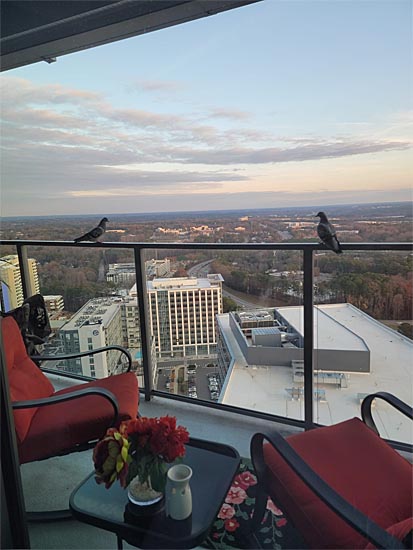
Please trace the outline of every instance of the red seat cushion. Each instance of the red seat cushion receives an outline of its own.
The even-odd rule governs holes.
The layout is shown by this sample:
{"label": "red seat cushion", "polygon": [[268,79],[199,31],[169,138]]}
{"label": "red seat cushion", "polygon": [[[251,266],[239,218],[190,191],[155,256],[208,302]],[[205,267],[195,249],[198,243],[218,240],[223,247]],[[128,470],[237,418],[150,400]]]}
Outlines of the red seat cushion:
{"label": "red seat cushion", "polygon": [[[30,400],[51,396],[54,391],[53,386],[45,375],[29,357],[26,350],[19,328],[15,320],[11,317],[1,318],[1,325],[9,383],[10,398],[12,402]],[[22,442],[26,436],[33,418],[36,413],[37,407],[19,410],[14,410],[14,420],[17,437],[19,442]]]}
{"label": "red seat cushion", "polygon": [[[99,396],[92,395],[57,404],[39,407],[33,418],[27,437],[19,447],[20,462],[24,463],[56,455],[68,450],[78,444],[102,437],[112,421],[113,417],[113,408],[107,399]],[[90,382],[56,392],[55,395],[67,394],[77,390],[92,387],[100,387],[108,389],[116,396],[119,406],[120,421],[137,417],[139,394],[137,378],[134,373],[129,372]]]}
{"label": "red seat cushion", "polygon": [[[412,487],[412,465],[386,443],[362,422],[355,418],[332,426],[315,429],[289,437],[288,441],[309,466],[346,500],[385,529],[412,516],[412,504],[413,500]],[[369,542],[341,519],[308,488],[270,445],[266,444],[264,448],[264,456],[271,473],[269,482],[270,492],[278,504],[290,517],[310,547],[317,548],[364,548]]]}

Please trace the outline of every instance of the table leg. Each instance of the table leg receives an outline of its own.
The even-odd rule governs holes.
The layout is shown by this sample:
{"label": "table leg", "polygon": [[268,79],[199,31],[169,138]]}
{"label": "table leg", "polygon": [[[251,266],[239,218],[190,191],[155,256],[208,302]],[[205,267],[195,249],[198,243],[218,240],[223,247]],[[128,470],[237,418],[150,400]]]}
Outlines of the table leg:
{"label": "table leg", "polygon": [[123,550],[123,542],[122,538],[118,535],[117,536],[117,549],[119,550]]}

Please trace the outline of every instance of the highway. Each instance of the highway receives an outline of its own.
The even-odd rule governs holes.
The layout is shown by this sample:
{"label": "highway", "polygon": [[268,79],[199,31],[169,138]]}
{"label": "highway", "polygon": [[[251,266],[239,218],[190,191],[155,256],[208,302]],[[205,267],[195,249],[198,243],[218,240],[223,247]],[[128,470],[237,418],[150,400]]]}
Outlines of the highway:
{"label": "highway", "polygon": [[[195,277],[206,277],[210,270],[210,264],[215,260],[208,260],[195,265],[187,270],[188,276]],[[249,301],[234,294],[229,290],[223,288],[222,292],[223,296],[227,297],[231,299],[239,306],[243,308],[256,308],[261,307],[254,302]]]}

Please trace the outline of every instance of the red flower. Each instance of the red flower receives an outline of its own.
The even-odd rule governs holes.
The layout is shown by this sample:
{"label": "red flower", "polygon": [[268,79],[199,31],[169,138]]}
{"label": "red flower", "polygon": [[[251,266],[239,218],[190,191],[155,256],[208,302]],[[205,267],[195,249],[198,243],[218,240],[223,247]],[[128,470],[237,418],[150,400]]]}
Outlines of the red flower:
{"label": "red flower", "polygon": [[116,430],[114,427],[107,430],[103,439],[97,443],[93,451],[93,458],[97,483],[105,483],[106,488],[109,488],[116,479],[119,479],[122,487],[126,487],[126,478],[128,470],[128,451],[129,445],[128,441],[124,436],[123,430]]}
{"label": "red flower", "polygon": [[142,417],[137,418],[129,420],[122,423],[125,427],[128,438],[132,439],[137,447],[145,447],[150,439],[156,424],[156,419],[152,418]]}
{"label": "red flower", "polygon": [[257,484],[257,478],[251,473],[247,471],[237,475],[234,480],[233,484],[234,486],[238,486],[245,490],[247,490],[249,487]]}
{"label": "red flower", "polygon": [[278,527],[282,527],[286,525],[287,524],[287,520],[284,518],[280,519],[276,521],[276,526]]}
{"label": "red flower", "polygon": [[166,473],[166,462],[171,463],[177,458],[185,455],[185,444],[189,439],[189,434],[185,427],[176,426],[176,417],[165,416],[160,418],[153,418],[141,417],[122,422],[118,430],[112,428],[108,430],[106,435],[96,446],[94,450],[94,459],[97,482],[105,482],[108,488],[116,478],[120,479],[123,488],[133,478],[138,475],[142,482],[151,477],[154,486],[162,486],[164,482],[163,478]]}
{"label": "red flower", "polygon": [[225,499],[225,502],[228,503],[236,504],[240,504],[246,500],[247,496],[245,490],[240,487],[232,486],[231,486],[230,490],[229,490]]}
{"label": "red flower", "polygon": [[235,531],[239,526],[240,525],[236,519],[226,519],[224,523],[225,529],[226,531],[231,532]]}
{"label": "red flower", "polygon": [[271,499],[272,498],[268,498],[266,508],[267,509],[274,515],[278,516],[282,516],[283,514],[283,512],[275,505]]}
{"label": "red flower", "polygon": [[174,417],[165,416],[160,418],[152,434],[150,441],[150,446],[152,453],[159,456],[167,462],[172,462],[179,457],[184,456],[185,452],[185,444],[189,439],[189,434],[185,427],[180,426],[176,427],[176,418]]}
{"label": "red flower", "polygon": [[222,506],[218,515],[218,518],[224,520],[233,518],[235,514],[235,509],[231,506],[228,504],[224,503]]}

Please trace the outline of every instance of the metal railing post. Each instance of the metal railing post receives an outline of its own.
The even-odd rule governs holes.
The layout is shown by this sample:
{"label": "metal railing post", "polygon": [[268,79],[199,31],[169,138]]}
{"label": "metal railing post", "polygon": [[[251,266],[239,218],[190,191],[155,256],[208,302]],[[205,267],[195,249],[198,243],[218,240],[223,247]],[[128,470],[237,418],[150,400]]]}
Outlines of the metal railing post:
{"label": "metal railing post", "polygon": [[152,389],[152,370],[151,355],[150,336],[147,329],[150,326],[147,309],[147,293],[146,278],[145,263],[143,257],[144,249],[135,246],[134,250],[134,254],[136,274],[137,296],[141,341],[142,360],[144,383],[144,392],[146,401],[150,400]]}
{"label": "metal railing post", "polygon": [[314,346],[314,308],[313,273],[313,249],[304,249],[304,280],[303,284],[304,312],[304,420],[306,429],[314,428],[313,419],[313,368]]}

